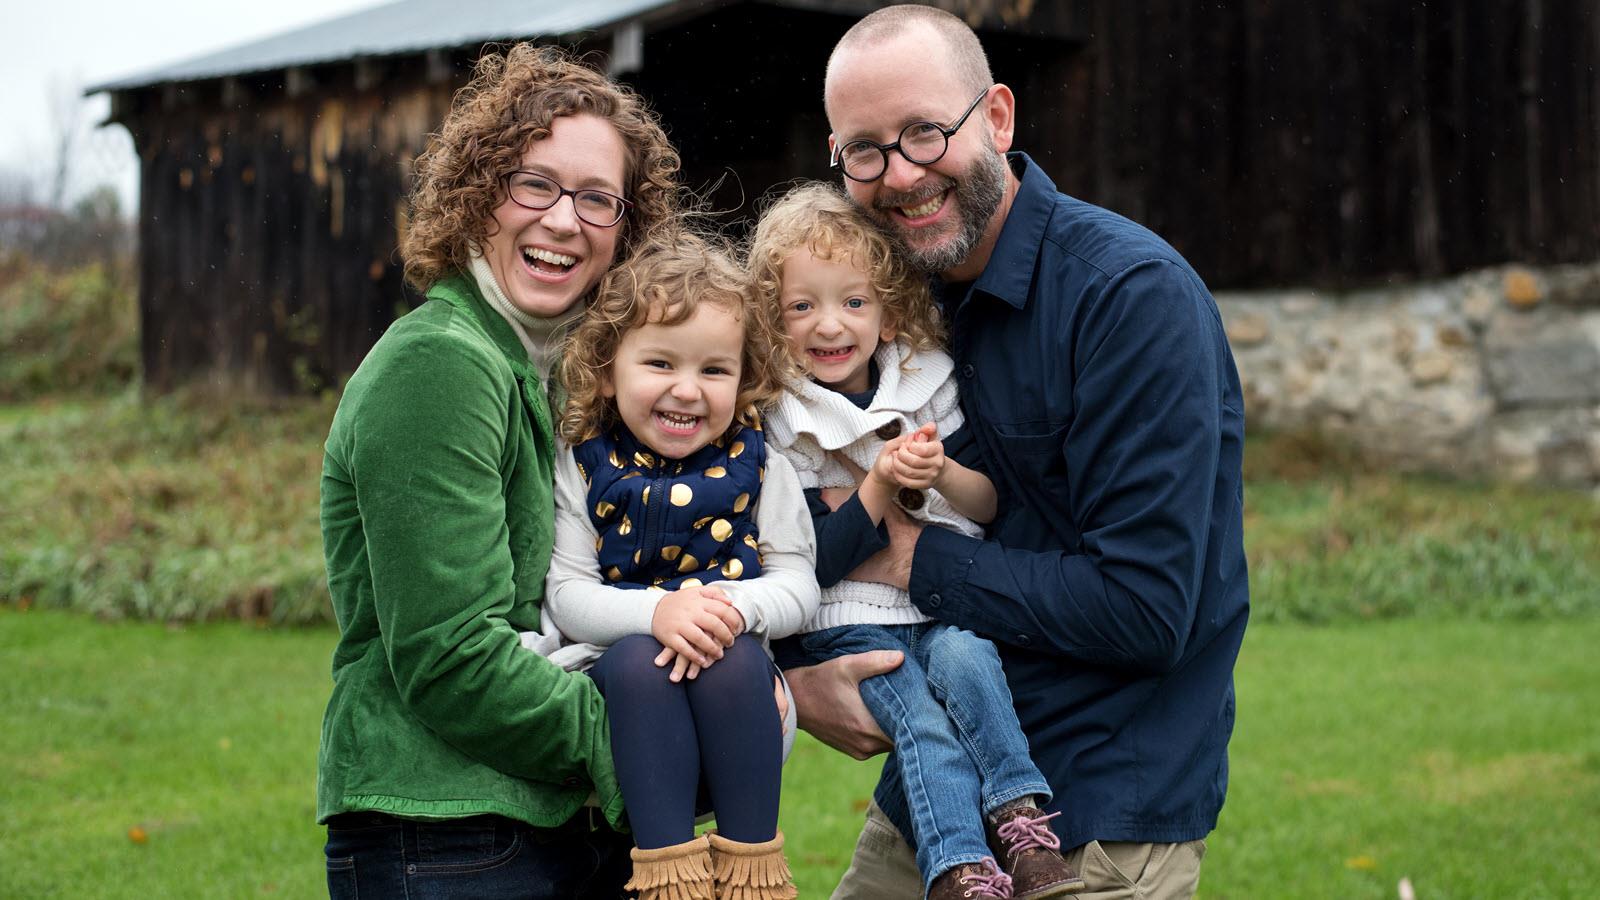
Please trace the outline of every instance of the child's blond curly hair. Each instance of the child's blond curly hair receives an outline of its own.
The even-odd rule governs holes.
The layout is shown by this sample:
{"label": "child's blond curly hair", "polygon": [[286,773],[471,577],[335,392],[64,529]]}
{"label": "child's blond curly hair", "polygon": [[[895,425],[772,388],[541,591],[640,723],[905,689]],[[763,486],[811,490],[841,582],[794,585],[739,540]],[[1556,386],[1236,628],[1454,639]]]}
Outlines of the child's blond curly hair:
{"label": "child's blond curly hair", "polygon": [[756,296],[766,318],[780,335],[785,333],[780,298],[783,263],[794,253],[804,248],[820,259],[846,262],[867,273],[871,287],[885,310],[884,320],[916,351],[939,349],[945,336],[941,318],[933,303],[927,279],[894,252],[891,241],[868,216],[836,187],[818,182],[806,182],[794,187],[764,209],[750,242],[747,263]]}
{"label": "child's blond curly hair", "polygon": [[642,236],[629,258],[606,274],[586,314],[563,342],[559,376],[566,397],[559,424],[560,437],[574,445],[603,433],[620,420],[614,399],[602,396],[602,378],[612,369],[622,337],[631,329],[650,323],[672,326],[689,320],[701,304],[714,303],[732,312],[745,326],[736,414],[728,433],[756,423],[756,411],[778,397],[790,364],[784,337],[757,306],[747,278],[731,248],[721,240],[699,233],[681,221],[672,221]]}

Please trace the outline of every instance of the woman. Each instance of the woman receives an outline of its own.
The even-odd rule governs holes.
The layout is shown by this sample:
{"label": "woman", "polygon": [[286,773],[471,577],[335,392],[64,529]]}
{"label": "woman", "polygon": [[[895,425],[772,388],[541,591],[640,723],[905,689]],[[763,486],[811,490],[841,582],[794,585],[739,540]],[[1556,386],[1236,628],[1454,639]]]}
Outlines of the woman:
{"label": "woman", "polygon": [[536,630],[553,539],[553,428],[544,388],[557,333],[634,240],[675,213],[677,158],[655,118],[635,95],[557,52],[523,45],[484,57],[419,163],[403,251],[408,280],[430,299],[389,328],[348,383],[327,440],[322,482],[322,522],[329,581],[341,635],[333,660],[334,689],[322,729],[317,817],[328,825],[327,860],[331,896],[618,897],[628,874],[630,841],[613,829],[623,814],[599,694],[591,678],[565,672],[519,645],[518,632]]}

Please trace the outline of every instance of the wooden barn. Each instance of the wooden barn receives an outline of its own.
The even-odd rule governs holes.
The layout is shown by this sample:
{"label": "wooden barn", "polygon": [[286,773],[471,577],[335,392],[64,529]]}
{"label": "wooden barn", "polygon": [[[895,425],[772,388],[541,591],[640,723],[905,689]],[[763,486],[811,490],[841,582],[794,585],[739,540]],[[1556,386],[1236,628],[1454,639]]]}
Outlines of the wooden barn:
{"label": "wooden barn", "polygon": [[[1600,19],[1586,0],[1466,0],[1452,5],[1349,0],[1297,3],[944,0],[976,20],[996,73],[1019,94],[1019,139],[1065,190],[1146,222],[1182,250],[1214,287],[1358,283],[1447,273],[1507,261],[1548,263],[1600,259]],[[715,184],[714,205],[743,214],[769,186],[798,177],[827,178],[820,80],[828,50],[856,17],[884,3],[832,0],[403,0],[90,89],[112,94],[112,120],[130,129],[141,157],[140,294],[145,381],[157,390],[195,378],[224,378],[275,390],[315,390],[350,372],[393,317],[411,304],[395,251],[410,167],[486,43],[527,39],[571,45],[651,99],[681,152],[690,185]]]}

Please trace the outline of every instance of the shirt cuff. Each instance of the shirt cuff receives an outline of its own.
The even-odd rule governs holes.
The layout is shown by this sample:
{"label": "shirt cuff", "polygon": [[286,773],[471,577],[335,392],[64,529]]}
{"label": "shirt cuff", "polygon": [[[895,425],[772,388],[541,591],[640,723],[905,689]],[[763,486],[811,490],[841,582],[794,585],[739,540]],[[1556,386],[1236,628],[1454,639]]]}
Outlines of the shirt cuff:
{"label": "shirt cuff", "polygon": [[913,604],[925,614],[953,624],[962,613],[966,601],[968,572],[983,541],[937,526],[923,528],[914,551],[908,591]]}

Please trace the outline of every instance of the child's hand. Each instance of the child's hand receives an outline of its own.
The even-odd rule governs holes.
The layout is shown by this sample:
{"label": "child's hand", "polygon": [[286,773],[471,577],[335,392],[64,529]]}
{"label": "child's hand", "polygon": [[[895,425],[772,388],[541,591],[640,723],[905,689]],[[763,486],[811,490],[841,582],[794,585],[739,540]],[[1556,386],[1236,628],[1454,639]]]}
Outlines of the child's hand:
{"label": "child's hand", "polygon": [[882,448],[871,469],[865,476],[879,482],[891,490],[899,484],[895,475],[896,458],[901,449],[909,439],[910,435],[901,435],[887,441]]}
{"label": "child's hand", "polygon": [[651,634],[665,647],[655,660],[657,666],[673,665],[670,681],[677,682],[686,676],[692,679],[723,655],[723,651],[745,627],[743,618],[720,588],[713,586],[698,586],[671,591],[658,602],[652,618]]}
{"label": "child's hand", "polygon": [[937,485],[945,467],[946,460],[942,443],[937,437],[936,426],[929,422],[908,435],[896,450],[891,465],[891,473],[896,483],[904,487],[920,490],[929,490]]}

